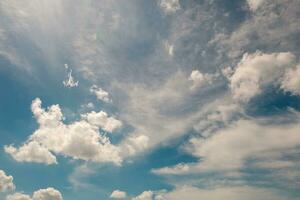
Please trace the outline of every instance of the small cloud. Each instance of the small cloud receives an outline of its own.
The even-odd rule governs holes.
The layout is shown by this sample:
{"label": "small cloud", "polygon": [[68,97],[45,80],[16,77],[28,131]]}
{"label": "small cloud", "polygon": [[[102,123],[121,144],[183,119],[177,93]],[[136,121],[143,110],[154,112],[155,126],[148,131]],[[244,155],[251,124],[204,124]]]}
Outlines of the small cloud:
{"label": "small cloud", "polygon": [[137,196],[131,199],[134,200],[152,200],[154,196],[154,195],[153,191],[144,191],[144,192]]}
{"label": "small cloud", "polygon": [[[76,81],[72,75],[72,70],[70,70],[67,75],[66,79],[63,81],[63,85],[68,88],[70,88],[77,87],[79,83],[79,81]],[[66,64],[64,65],[66,70],[70,69],[68,68],[70,67]]]}
{"label": "small cloud", "polygon": [[94,85],[90,88],[90,92],[94,94],[95,96],[96,94],[97,99],[107,103],[111,103],[113,101],[110,98],[109,93],[101,88],[95,85]]}
{"label": "small cloud", "polygon": [[159,3],[159,5],[166,14],[173,13],[180,9],[181,8],[179,0],[160,0]]}
{"label": "small cloud", "polygon": [[0,192],[4,192],[8,190],[14,190],[15,188],[15,186],[13,182],[13,177],[11,176],[6,175],[6,173],[2,170],[0,170]]}
{"label": "small cloud", "polygon": [[190,75],[189,80],[193,82],[191,89],[194,89],[199,88],[205,86],[203,85],[211,84],[214,79],[217,75],[215,74],[211,75],[213,74],[204,74],[198,70],[194,70]]}
{"label": "small cloud", "polygon": [[168,54],[168,55],[172,57],[174,53],[174,45],[169,43],[167,40],[164,44],[165,49]]}
{"label": "small cloud", "polygon": [[263,4],[265,0],[247,0],[249,6],[251,11],[255,11]]}
{"label": "small cloud", "polygon": [[122,199],[126,198],[127,195],[126,192],[118,190],[115,190],[111,193],[110,198],[118,199]]}

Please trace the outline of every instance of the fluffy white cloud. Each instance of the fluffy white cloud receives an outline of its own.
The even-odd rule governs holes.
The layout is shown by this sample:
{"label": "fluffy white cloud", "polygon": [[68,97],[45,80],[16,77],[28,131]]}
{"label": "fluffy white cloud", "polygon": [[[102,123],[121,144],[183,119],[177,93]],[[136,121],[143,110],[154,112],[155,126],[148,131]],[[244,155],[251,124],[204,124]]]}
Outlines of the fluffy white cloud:
{"label": "fluffy white cloud", "polygon": [[151,191],[145,191],[143,192],[139,195],[131,199],[134,200],[153,200],[154,196],[154,193]]}
{"label": "fluffy white cloud", "polygon": [[105,131],[110,132],[116,131],[118,129],[122,126],[122,122],[112,117],[108,117],[108,114],[102,111],[98,112],[93,111],[89,113],[83,115],[83,118],[87,120],[90,124],[100,127]]}
{"label": "fluffy white cloud", "polygon": [[244,54],[243,58],[238,64],[234,73],[230,78],[230,86],[233,96],[233,98],[239,101],[246,102],[256,95],[260,94],[265,86],[272,84],[280,84],[279,80],[283,75],[286,69],[293,66],[295,63],[295,56],[291,53],[287,52],[266,54],[258,51],[258,52],[251,54]]}
{"label": "fluffy white cloud", "polygon": [[57,162],[56,158],[48,149],[43,146],[42,146],[37,142],[35,141],[31,141],[24,145],[19,148],[18,149],[11,145],[7,146],[4,147],[6,153],[9,153],[16,161],[23,162],[32,162],[50,164],[57,164]]}
{"label": "fluffy white cloud", "polygon": [[214,200],[226,199],[235,200],[253,200],[251,199],[260,200],[283,200],[288,199],[281,196],[275,191],[269,189],[259,188],[247,186],[223,187],[219,187],[210,189],[200,189],[195,187],[189,186],[183,186],[176,189],[167,193],[161,195],[161,199],[166,200],[180,200],[184,199],[193,200],[205,199]]}
{"label": "fluffy white cloud", "polygon": [[284,75],[281,84],[281,88],[286,91],[288,91],[295,95],[300,95],[300,66],[299,64],[294,68],[288,69],[286,73]]}
{"label": "fluffy white cloud", "polygon": [[8,195],[6,198],[6,200],[32,200],[30,196],[22,193],[13,193],[15,194]]}
{"label": "fluffy white cloud", "polygon": [[181,8],[179,0],[158,0],[159,4],[159,5],[163,10],[166,13],[171,13],[175,12]]}
{"label": "fluffy white cloud", "polygon": [[116,146],[110,143],[109,138],[99,130],[112,131],[121,126],[121,122],[111,117],[102,111],[98,113],[94,112],[88,113],[79,121],[76,121],[70,124],[64,124],[63,117],[59,105],[52,105],[46,110],[41,107],[41,99],[36,99],[32,102],[31,109],[39,125],[39,127],[20,148],[15,148],[13,145],[5,146],[5,151],[18,161],[31,162],[42,162],[48,164],[52,164],[56,163],[56,157],[51,153],[69,156],[75,159],[89,160],[95,162],[112,162],[118,164],[122,163],[122,158],[120,156],[120,149]]}
{"label": "fluffy white cloud", "polygon": [[248,3],[251,10],[254,11],[258,9],[266,0],[247,0]]}
{"label": "fluffy white cloud", "polygon": [[211,84],[213,80],[215,77],[215,75],[208,74],[204,74],[198,70],[194,70],[190,75],[189,80],[193,82],[193,84],[191,88],[191,89],[195,89],[201,87],[205,85]]}
{"label": "fluffy white cloud", "polygon": [[90,92],[94,94],[95,96],[96,94],[97,99],[105,102],[108,103],[112,101],[110,98],[109,93],[101,88],[95,85],[94,85],[90,88]]}
{"label": "fluffy white cloud", "polygon": [[110,198],[118,199],[122,199],[126,198],[127,194],[126,196],[126,192],[118,190],[115,190],[111,193]]}
{"label": "fluffy white cloud", "polygon": [[122,154],[129,155],[133,155],[144,150],[148,147],[149,143],[149,137],[145,135],[135,135],[137,136],[132,136],[128,137],[124,142],[123,140],[122,147]]}
{"label": "fluffy white cloud", "polygon": [[34,192],[32,197],[31,197],[28,195],[20,193],[16,193],[11,195],[8,195],[6,198],[6,200],[63,200],[63,198],[60,192],[57,190],[53,188],[49,188],[45,189],[41,189],[37,191]]}
{"label": "fluffy white cloud", "polygon": [[37,191],[34,192],[32,198],[32,200],[61,200],[63,199],[61,194],[60,192],[53,188],[48,188],[46,189],[41,189]]}
{"label": "fluffy white cloud", "polygon": [[12,190],[16,187],[15,186],[13,182],[13,177],[11,176],[6,175],[6,173],[2,170],[0,170],[0,192],[4,192],[8,190]]}

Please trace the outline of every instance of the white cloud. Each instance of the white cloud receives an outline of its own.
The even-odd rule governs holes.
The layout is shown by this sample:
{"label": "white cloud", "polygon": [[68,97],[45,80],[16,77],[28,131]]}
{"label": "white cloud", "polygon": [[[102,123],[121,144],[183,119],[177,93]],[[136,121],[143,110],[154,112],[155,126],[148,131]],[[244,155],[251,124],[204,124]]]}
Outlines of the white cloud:
{"label": "white cloud", "polygon": [[288,69],[284,75],[282,79],[281,86],[281,87],[284,91],[288,91],[292,93],[294,95],[300,95],[300,64],[299,64],[294,68]]}
{"label": "white cloud", "polygon": [[169,13],[173,13],[180,9],[181,8],[179,0],[158,0],[159,4],[159,5],[163,10],[164,12],[168,14]]}
{"label": "white cloud", "polygon": [[121,145],[122,150],[122,154],[127,155],[134,155],[139,152],[143,151],[148,148],[149,142],[149,137],[145,135],[135,135],[137,136],[131,135],[133,136],[129,136],[126,140],[125,139]]}
{"label": "white cloud", "polygon": [[260,125],[256,122],[245,120],[240,120],[235,124],[224,130],[221,130],[211,137],[207,139],[192,139],[191,142],[194,151],[193,154],[202,158],[202,160],[197,167],[200,171],[241,169],[243,167],[246,160],[252,158],[257,158],[264,155],[268,155],[275,152],[279,153],[296,147],[300,145],[300,137],[298,133],[300,128],[300,123],[281,126],[279,125]]}
{"label": "white cloud", "polygon": [[215,77],[215,75],[208,74],[204,74],[198,70],[193,70],[191,74],[190,75],[189,80],[193,82],[193,84],[191,88],[192,89],[194,89],[202,87],[205,85],[207,85],[211,84]]}
{"label": "white cloud", "polygon": [[0,170],[0,192],[4,192],[8,190],[14,190],[15,186],[13,182],[13,177],[11,176],[6,175],[6,173],[2,170]]}
{"label": "white cloud", "polygon": [[61,194],[60,192],[53,188],[48,188],[46,189],[41,189],[37,191],[34,192],[32,198],[32,200],[61,200],[63,199]]}
{"label": "white cloud", "polygon": [[122,122],[112,117],[108,117],[108,114],[103,111],[98,112],[92,111],[92,112],[82,115],[83,118],[86,119],[87,122],[93,125],[100,127],[105,131],[109,132],[113,132],[122,127]]}
{"label": "white cloud", "polygon": [[48,164],[52,164],[56,163],[56,157],[52,154],[57,154],[71,157],[74,159],[78,159],[87,160],[95,162],[112,162],[119,165],[122,161],[119,148],[111,143],[108,137],[100,131],[102,129],[106,131],[114,131],[115,129],[120,127],[121,122],[107,115],[106,113],[102,111],[98,113],[94,112],[88,113],[79,121],[76,121],[70,124],[63,124],[63,117],[59,105],[52,105],[46,110],[41,107],[41,99],[36,99],[32,102],[31,109],[39,125],[39,127],[20,148],[16,148],[11,145],[9,146],[5,146],[5,151],[18,161],[29,162],[42,162]]}
{"label": "white cloud", "polygon": [[167,40],[165,43],[164,41],[164,46],[166,51],[168,54],[168,55],[172,57],[174,53],[174,45],[169,43]]}
{"label": "white cloud", "polygon": [[90,92],[94,94],[95,96],[96,94],[97,99],[103,101],[107,103],[112,102],[112,100],[110,98],[109,93],[104,90],[101,88],[95,85],[94,85],[90,88]]}
{"label": "white cloud", "polygon": [[115,190],[111,193],[110,198],[118,199],[122,199],[126,198],[127,194],[126,196],[126,192],[118,190]]}
{"label": "white cloud", "polygon": [[16,161],[23,162],[32,162],[50,164],[57,164],[57,161],[55,156],[46,148],[40,145],[38,142],[34,141],[30,141],[24,145],[19,148],[18,149],[11,145],[7,146],[4,147],[6,153],[10,154]]}
{"label": "white cloud", "polygon": [[254,11],[258,9],[266,0],[247,0],[248,3],[251,10]]}
{"label": "white cloud", "polygon": [[154,194],[152,191],[145,191],[143,192],[139,195],[131,199],[134,200],[153,200]]}
{"label": "white cloud", "polygon": [[187,164],[181,163],[179,164],[178,164],[172,167],[165,167],[157,169],[153,169],[152,172],[156,174],[181,174],[188,173],[190,169],[189,165]]}
{"label": "white cloud", "polygon": [[224,187],[218,187],[210,189],[201,189],[196,187],[190,186],[183,186],[177,188],[174,190],[161,195],[163,200],[180,200],[184,199],[193,200],[205,199],[214,200],[226,199],[231,200],[254,200],[252,199],[259,200],[286,200],[288,199],[279,195],[277,191],[272,191],[274,190],[247,186]]}
{"label": "white cloud", "polygon": [[[199,137],[192,138],[189,143],[185,146],[187,151],[200,159],[201,161],[195,163],[187,164],[182,163],[171,167],[166,167],[152,170],[152,172],[159,174],[186,174],[198,172],[220,172],[225,173],[230,171],[233,172],[237,172],[245,167],[246,167],[246,161],[250,159],[254,161],[253,167],[274,166],[269,168],[289,167],[294,161],[285,162],[282,158],[283,152],[286,155],[293,153],[293,149],[297,148],[300,144],[300,138],[299,134],[300,125],[299,118],[296,117],[297,122],[283,125],[284,124],[265,124],[267,119],[255,120],[241,120],[241,119],[225,128],[215,132],[214,134],[207,138]],[[295,120],[295,115],[286,117]],[[263,162],[265,160],[268,164]]]}
{"label": "white cloud", "polygon": [[244,54],[243,58],[238,64],[234,73],[230,78],[230,88],[234,99],[238,101],[245,102],[249,101],[253,97],[261,93],[264,87],[272,84],[275,85],[279,85],[279,81],[280,77],[284,74],[285,70],[295,64],[295,56],[291,53],[287,52],[277,53],[272,53],[268,54],[257,51],[256,53],[250,54]]}
{"label": "white cloud", "polygon": [[66,80],[63,81],[63,85],[68,88],[70,88],[77,87],[79,83],[79,81],[76,81],[72,75],[72,70],[70,70],[67,75]]}
{"label": "white cloud", "polygon": [[6,198],[6,200],[63,200],[63,198],[60,192],[57,190],[53,188],[49,188],[45,189],[41,189],[37,191],[34,192],[32,197],[31,197],[28,195],[21,193],[17,193],[10,195],[9,194]]}
{"label": "white cloud", "polygon": [[15,194],[8,195],[6,198],[6,200],[32,200],[30,196],[22,193],[13,193]]}

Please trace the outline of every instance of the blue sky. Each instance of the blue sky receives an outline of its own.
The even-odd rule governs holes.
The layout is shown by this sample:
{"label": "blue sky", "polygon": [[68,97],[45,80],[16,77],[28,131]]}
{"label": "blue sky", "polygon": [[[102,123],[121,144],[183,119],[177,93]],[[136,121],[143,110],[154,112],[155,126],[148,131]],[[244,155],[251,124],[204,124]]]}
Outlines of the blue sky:
{"label": "blue sky", "polygon": [[216,200],[222,199],[239,200],[299,200],[300,162],[300,57],[299,48],[300,18],[299,14],[300,2],[295,0],[79,0],[1,0],[0,8],[0,200],[95,200],[102,199],[153,200],[205,199]]}

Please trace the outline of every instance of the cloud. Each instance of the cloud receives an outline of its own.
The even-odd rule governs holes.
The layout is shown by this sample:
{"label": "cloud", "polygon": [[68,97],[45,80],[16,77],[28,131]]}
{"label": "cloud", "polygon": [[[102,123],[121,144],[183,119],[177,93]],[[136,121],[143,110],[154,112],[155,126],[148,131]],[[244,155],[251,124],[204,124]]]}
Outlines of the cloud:
{"label": "cloud", "polygon": [[[68,88],[77,87],[79,83],[79,81],[76,81],[72,75],[72,71],[70,68],[70,72],[69,70],[66,80],[63,81],[63,85]],[[69,68],[67,64],[65,64],[65,68],[68,70]]]}
{"label": "cloud", "polygon": [[282,79],[281,86],[281,87],[284,91],[288,91],[292,93],[294,95],[300,95],[300,66],[299,64],[295,67],[287,70]]}
{"label": "cloud", "polygon": [[111,193],[110,198],[118,199],[122,199],[126,198],[127,194],[126,196],[126,192],[118,190],[115,190]]}
{"label": "cloud", "polygon": [[157,169],[153,169],[152,171],[153,173],[162,175],[166,174],[170,175],[175,174],[175,175],[178,174],[182,174],[190,172],[190,168],[188,164],[182,163],[180,163],[172,167],[165,167]]}
{"label": "cloud", "polygon": [[260,200],[288,200],[288,198],[285,198],[278,194],[278,192],[273,190],[248,186],[217,187],[215,188],[201,189],[196,187],[190,186],[181,186],[172,191],[166,193],[161,195],[163,200],[180,200],[184,199],[193,200],[205,199],[214,200],[226,199],[235,200],[253,200],[251,199]]}
{"label": "cloud", "polygon": [[52,164],[57,164],[57,162],[56,158],[48,149],[43,146],[41,146],[38,142],[34,141],[30,141],[24,145],[19,148],[18,149],[11,145],[7,146],[5,146],[5,152],[11,155],[16,161],[21,162],[29,162],[44,163],[49,165]]}
{"label": "cloud", "polygon": [[113,118],[108,116],[105,112],[101,111],[99,113],[93,112],[84,114],[80,121],[76,121],[70,124],[64,124],[62,114],[59,105],[52,105],[46,110],[41,107],[41,99],[36,99],[32,102],[31,109],[39,125],[39,127],[20,148],[13,147],[13,145],[5,146],[5,151],[18,161],[29,162],[42,162],[48,164],[53,164],[57,162],[53,154],[57,154],[71,157],[74,159],[78,159],[87,160],[95,162],[112,162],[119,165],[122,161],[120,155],[120,151],[118,147],[112,144],[107,136],[100,131],[104,130],[108,132],[113,131],[121,126],[121,122]]}
{"label": "cloud", "polygon": [[254,11],[258,9],[266,0],[247,0],[248,3],[251,10]]}
{"label": "cloud", "polygon": [[253,97],[261,93],[264,87],[271,85],[280,85],[279,81],[285,72],[286,69],[292,67],[295,63],[295,55],[289,52],[273,53],[268,54],[257,51],[256,53],[250,54],[246,53],[238,64],[233,74],[230,78],[230,88],[234,99],[241,102],[247,102]]}
{"label": "cloud", "polygon": [[[157,174],[166,174],[164,175],[215,172],[225,173],[230,171],[233,172],[237,172],[248,167],[252,167],[256,168],[261,167],[278,168],[283,169],[297,166],[297,160],[287,160],[283,159],[288,155],[292,156],[294,151],[300,144],[300,137],[298,133],[299,132],[300,124],[299,116],[293,114],[285,116],[288,119],[296,120],[296,121],[285,124],[274,122],[276,119],[272,117],[273,123],[268,122],[269,119],[240,119],[226,127],[215,132],[208,137],[193,137],[185,147],[188,152],[199,158],[199,162],[189,163],[181,163],[174,166],[161,168],[151,170]],[[251,165],[247,164],[249,160],[253,161]]]}
{"label": "cloud", "polygon": [[32,198],[34,200],[61,200],[63,199],[61,193],[53,188],[49,188],[45,189],[41,189],[37,191],[34,192]]}
{"label": "cloud", "polygon": [[122,124],[122,122],[112,117],[108,117],[108,114],[103,111],[98,112],[92,111],[90,113],[84,114],[82,116],[84,120],[85,118],[87,122],[93,125],[100,127],[105,131],[109,132],[113,132],[121,128]]}
{"label": "cloud", "polygon": [[103,101],[107,103],[112,102],[112,101],[109,96],[109,93],[107,92],[101,88],[95,85],[94,85],[90,88],[90,92],[94,94],[95,96],[96,94],[97,99]]}
{"label": "cloud", "polygon": [[239,120],[228,128],[220,131],[208,139],[197,139],[195,138],[190,141],[194,151],[193,154],[197,156],[202,160],[196,168],[201,171],[242,169],[246,161],[251,158],[254,159],[258,159],[262,156],[267,156],[276,153],[280,155],[283,152],[288,152],[288,150],[295,148],[300,145],[298,131],[300,127],[300,123],[285,125],[261,125],[254,121],[244,120]]}
{"label": "cloud", "polygon": [[275,47],[277,52],[289,51],[295,54],[298,52],[298,40],[296,36],[300,31],[300,23],[298,13],[300,6],[299,0],[276,0],[272,1],[260,0],[249,0],[247,1],[255,11],[259,10],[259,12],[255,12],[244,20],[236,29],[230,30],[230,34],[226,31],[219,32],[215,35],[216,43],[216,47],[221,56],[229,57],[230,59],[234,61],[239,58],[246,52],[252,52],[256,50],[262,50],[270,52],[274,51]]}
{"label": "cloud", "polygon": [[166,51],[168,54],[168,55],[172,57],[174,54],[174,45],[170,44],[167,40],[165,43],[164,41],[164,46]]}
{"label": "cloud", "polygon": [[5,192],[9,190],[14,190],[15,188],[15,186],[13,182],[13,177],[11,176],[6,175],[6,173],[2,170],[0,170],[0,192]]}
{"label": "cloud", "polygon": [[152,191],[145,191],[143,192],[139,195],[131,199],[134,200],[153,200],[154,194]]}
{"label": "cloud", "polygon": [[191,74],[190,75],[189,80],[193,82],[193,84],[191,88],[192,89],[194,89],[202,87],[205,85],[207,85],[211,84],[215,77],[215,75],[208,74],[204,74],[202,73],[198,70],[193,70]]}
{"label": "cloud", "polygon": [[173,13],[180,9],[181,8],[180,3],[180,1],[178,0],[158,0],[159,4],[159,5],[165,13],[170,14],[168,13]]}
{"label": "cloud", "polygon": [[127,155],[135,155],[135,154],[143,151],[147,149],[149,144],[149,137],[145,135],[131,135],[122,142],[121,146],[122,150],[122,154]]}
{"label": "cloud", "polygon": [[8,195],[6,198],[6,200],[32,200],[30,196],[22,193],[13,193],[15,194]]}
{"label": "cloud", "polygon": [[38,190],[33,193],[32,197],[31,197],[28,195],[21,193],[17,193],[10,195],[9,194],[6,198],[6,200],[63,200],[63,198],[60,192],[57,190],[53,188],[49,188],[45,189],[42,189]]}

